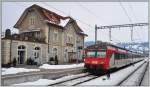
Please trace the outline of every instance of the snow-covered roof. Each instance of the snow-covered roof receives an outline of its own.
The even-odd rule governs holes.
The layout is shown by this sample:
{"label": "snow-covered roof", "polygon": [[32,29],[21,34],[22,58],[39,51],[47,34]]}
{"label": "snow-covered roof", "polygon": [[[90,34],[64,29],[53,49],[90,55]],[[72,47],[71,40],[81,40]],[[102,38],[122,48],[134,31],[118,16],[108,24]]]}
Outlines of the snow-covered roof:
{"label": "snow-covered roof", "polygon": [[63,27],[65,27],[68,22],[69,22],[70,18],[63,20],[61,18],[59,25]]}
{"label": "snow-covered roof", "polygon": [[47,22],[51,24],[57,25],[63,27],[65,27],[69,21],[71,19],[69,18],[67,19],[60,19],[60,23],[57,24],[56,22],[45,20]]}

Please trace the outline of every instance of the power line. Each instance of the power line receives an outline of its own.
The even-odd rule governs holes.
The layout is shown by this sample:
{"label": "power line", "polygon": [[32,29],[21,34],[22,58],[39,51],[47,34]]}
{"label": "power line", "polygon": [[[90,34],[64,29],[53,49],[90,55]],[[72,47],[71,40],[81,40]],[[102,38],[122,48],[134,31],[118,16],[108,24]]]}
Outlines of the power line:
{"label": "power line", "polygon": [[138,19],[135,14],[132,6],[128,1],[128,5],[129,7],[132,11],[133,15],[135,19],[135,21],[138,20]]}
{"label": "power line", "polygon": [[[128,2],[128,4],[130,8],[132,11],[133,15],[135,19],[135,21],[139,19],[138,18],[135,13],[132,5]],[[139,32],[135,32],[140,40],[141,42],[142,40],[141,34],[142,35],[143,35],[142,31],[140,35]],[[144,27],[140,26],[141,29],[144,29],[142,28]]]}
{"label": "power line", "polygon": [[[136,22],[137,19],[138,21],[138,19],[134,12],[132,5],[128,2],[128,5],[132,11],[131,14],[132,12]],[[142,42],[141,36],[142,35],[137,32],[135,32],[138,36],[138,37]],[[142,28],[141,25],[140,27]],[[142,32],[141,31],[141,33],[142,33]]]}
{"label": "power line", "polygon": [[121,2],[120,0],[119,1],[119,3],[124,12],[127,17],[130,23],[131,22],[132,24],[132,20],[128,14],[125,8]]}
{"label": "power line", "polygon": [[[93,12],[91,10],[84,6],[79,2],[78,1],[78,6],[82,7],[84,9],[89,13],[94,17],[95,17],[96,19],[100,17],[98,16]],[[98,19],[101,20],[101,19],[102,18]],[[94,15],[95,16],[93,16],[93,15]]]}

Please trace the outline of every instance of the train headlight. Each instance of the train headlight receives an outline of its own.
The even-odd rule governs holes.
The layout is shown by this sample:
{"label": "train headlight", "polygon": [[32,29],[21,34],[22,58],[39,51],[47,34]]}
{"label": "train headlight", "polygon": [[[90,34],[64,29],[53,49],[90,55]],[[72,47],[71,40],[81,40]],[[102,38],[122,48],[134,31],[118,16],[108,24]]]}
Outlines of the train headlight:
{"label": "train headlight", "polygon": [[99,63],[102,64],[104,64],[104,62]]}
{"label": "train headlight", "polygon": [[98,61],[92,61],[92,64],[98,64]]}

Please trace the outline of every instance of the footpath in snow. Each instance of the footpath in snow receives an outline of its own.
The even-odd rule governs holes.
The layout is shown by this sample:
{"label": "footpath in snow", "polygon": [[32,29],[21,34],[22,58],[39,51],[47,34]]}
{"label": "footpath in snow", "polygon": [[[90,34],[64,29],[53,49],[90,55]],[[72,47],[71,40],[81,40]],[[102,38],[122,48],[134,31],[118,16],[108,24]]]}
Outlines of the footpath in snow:
{"label": "footpath in snow", "polygon": [[94,79],[90,81],[80,84],[81,85],[109,85],[113,86],[117,85],[131,73],[136,70],[139,66],[145,62],[146,61],[142,61],[138,63],[137,63],[133,66],[131,66],[121,70],[114,73],[110,74],[110,78],[108,79],[107,80],[107,76],[103,76],[96,79]]}

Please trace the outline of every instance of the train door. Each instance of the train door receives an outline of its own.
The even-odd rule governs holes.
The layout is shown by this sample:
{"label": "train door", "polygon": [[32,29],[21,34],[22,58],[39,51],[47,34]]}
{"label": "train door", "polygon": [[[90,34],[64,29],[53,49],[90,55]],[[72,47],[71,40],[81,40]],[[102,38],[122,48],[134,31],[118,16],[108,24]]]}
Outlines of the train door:
{"label": "train door", "polygon": [[112,57],[111,55],[109,64],[110,68],[112,68],[116,67],[115,64],[115,53],[112,53]]}

